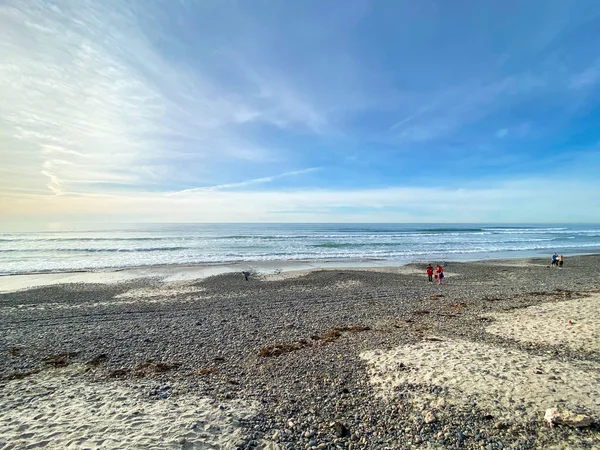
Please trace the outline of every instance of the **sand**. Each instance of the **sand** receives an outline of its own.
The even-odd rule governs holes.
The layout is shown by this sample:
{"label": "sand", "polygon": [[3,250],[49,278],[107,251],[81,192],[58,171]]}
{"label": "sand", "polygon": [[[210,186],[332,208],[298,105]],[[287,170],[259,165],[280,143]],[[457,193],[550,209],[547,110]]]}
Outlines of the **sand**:
{"label": "sand", "polygon": [[194,295],[202,294],[206,289],[197,286],[189,285],[186,283],[170,282],[172,283],[163,283],[157,286],[143,287],[129,290],[114,297],[116,299],[135,299],[136,301],[157,302],[163,302],[176,299],[181,296]]}
{"label": "sand", "polygon": [[[62,274],[69,283],[0,295],[0,411],[0,448],[50,448],[272,448],[373,448],[593,448],[600,443],[597,424],[587,429],[551,428],[542,421],[546,407],[566,408],[600,418],[599,402],[598,295],[585,296],[600,289],[600,256],[572,257],[564,270],[546,268],[540,260],[504,265],[491,262],[449,263],[444,287],[427,282],[423,266],[344,268],[291,263],[285,267],[228,267],[230,273],[212,277],[196,277],[201,268],[138,269],[133,280],[109,281],[75,282],[72,274]],[[171,367],[161,371],[139,372],[150,360]],[[56,369],[53,362],[67,352],[66,368]],[[438,420],[425,423],[423,409],[433,410]],[[283,349],[281,354],[264,356],[262,350],[274,347]],[[338,420],[350,431],[344,437],[335,429]],[[11,284],[11,277],[0,277],[0,290]],[[240,273],[242,269],[254,270],[248,283]],[[83,373],[99,355],[104,362]],[[6,381],[15,375],[27,378]]]}
{"label": "sand", "polygon": [[[325,270],[338,271],[373,271],[383,273],[391,273],[408,275],[415,274],[422,275],[425,271],[410,265],[400,267],[396,261],[372,260],[365,261],[357,260],[355,261],[272,261],[245,263],[241,262],[226,264],[212,264],[158,266],[138,267],[122,269],[102,269],[86,271],[51,273],[41,273],[21,275],[8,275],[0,276],[0,293],[6,293],[46,286],[81,283],[96,284],[106,284],[123,283],[147,278],[151,278],[166,283],[183,283],[201,280],[213,276],[229,273],[241,274],[242,271],[248,271],[263,281],[283,281],[305,276],[315,271]],[[446,276],[453,275],[445,271]]]}
{"label": "sand", "polygon": [[119,269],[103,269],[84,271],[53,273],[41,273],[21,275],[6,275],[0,276],[0,293],[16,292],[44,286],[84,283],[91,284],[106,284],[123,283],[143,279],[152,279],[165,283],[174,283],[171,287],[180,283],[193,282],[217,275],[229,273],[239,274],[243,271],[248,271],[264,281],[278,281],[295,278],[308,274],[313,271],[326,269],[337,270],[345,267],[354,268],[363,268],[377,265],[378,261],[366,262],[357,261],[343,263],[327,261],[320,262],[298,261],[283,261],[273,262],[268,261],[251,263],[239,262],[228,264],[213,264],[154,266]]}
{"label": "sand", "polygon": [[495,321],[485,330],[489,333],[510,338],[521,342],[531,342],[549,345],[564,345],[574,350],[600,352],[600,294],[595,294],[586,297],[567,301],[537,305],[523,309],[517,312],[497,313],[487,315]]}
{"label": "sand", "polygon": [[146,391],[124,381],[104,381],[92,382],[82,376],[84,367],[71,367],[67,369],[57,369],[43,372],[25,379],[7,381],[0,395],[0,411],[4,412],[0,417],[0,447],[5,450],[42,447],[52,449],[113,449],[120,448],[143,449],[215,449],[236,448],[236,443],[240,438],[240,419],[247,418],[256,413],[256,405],[240,400],[220,401],[191,394],[167,396],[168,391],[163,395],[167,398],[150,399]]}
{"label": "sand", "polygon": [[[597,365],[578,365],[556,361],[547,357],[537,357],[525,352],[458,340],[423,342],[398,348],[390,351],[373,351],[363,353],[363,357],[370,365],[371,380],[381,395],[393,395],[393,388],[404,383],[427,384],[449,388],[450,395],[447,401],[468,404],[474,401],[481,407],[496,415],[505,415],[512,418],[519,417],[523,420],[541,418],[547,408],[556,407],[584,410],[595,415],[600,415],[600,382]],[[432,398],[421,398],[416,400],[424,404]]]}
{"label": "sand", "polygon": [[[441,386],[449,390],[448,398],[443,400],[466,405],[475,402],[489,412],[523,420],[540,419],[547,408],[555,407],[584,412],[600,418],[600,363],[588,361],[561,361],[548,356],[538,356],[521,350],[482,343],[430,336],[431,341],[426,340],[412,345],[400,346],[389,351],[379,350],[365,352],[360,355],[368,364],[371,380],[379,395],[393,396],[394,387],[407,383]],[[486,315],[496,320],[485,330],[490,333],[519,341],[553,345],[564,344],[576,350],[600,351],[598,295],[561,302],[543,304],[509,312]],[[434,408],[438,400],[432,396],[417,396],[412,400],[424,406]],[[570,318],[574,325],[567,323]]]}

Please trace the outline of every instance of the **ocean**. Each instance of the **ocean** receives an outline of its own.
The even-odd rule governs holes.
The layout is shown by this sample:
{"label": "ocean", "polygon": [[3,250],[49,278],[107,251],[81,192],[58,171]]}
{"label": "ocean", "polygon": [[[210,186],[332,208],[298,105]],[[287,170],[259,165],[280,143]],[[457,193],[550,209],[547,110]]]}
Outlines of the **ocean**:
{"label": "ocean", "polygon": [[0,275],[74,271],[166,265],[199,264],[215,264],[237,262],[298,261],[384,261],[402,264],[414,262],[459,261],[482,259],[544,256],[549,258],[554,251],[567,256],[578,254],[600,253],[600,225],[549,225],[537,226],[417,224],[157,224],[123,225],[100,228],[70,228],[61,227],[35,232],[0,232]]}

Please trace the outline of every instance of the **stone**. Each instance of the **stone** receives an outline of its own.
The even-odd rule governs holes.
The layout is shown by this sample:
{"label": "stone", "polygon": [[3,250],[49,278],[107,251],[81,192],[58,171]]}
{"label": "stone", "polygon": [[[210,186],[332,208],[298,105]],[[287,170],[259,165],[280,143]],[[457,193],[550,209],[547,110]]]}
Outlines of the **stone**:
{"label": "stone", "polygon": [[337,421],[333,423],[333,426],[336,436],[340,438],[349,435],[349,431],[345,425],[338,421]]}
{"label": "stone", "polygon": [[501,422],[496,422],[493,426],[494,429],[503,430],[501,429],[506,429],[508,426],[508,424],[500,421]]}
{"label": "stone", "polygon": [[546,410],[544,418],[551,426],[559,424],[578,428],[591,426],[593,422],[592,418],[583,414],[579,414],[566,410],[559,410],[555,408],[550,408]]}
{"label": "stone", "polygon": [[423,419],[424,423],[429,424],[435,423],[437,421],[437,417],[435,415],[432,411],[425,411],[423,414]]}

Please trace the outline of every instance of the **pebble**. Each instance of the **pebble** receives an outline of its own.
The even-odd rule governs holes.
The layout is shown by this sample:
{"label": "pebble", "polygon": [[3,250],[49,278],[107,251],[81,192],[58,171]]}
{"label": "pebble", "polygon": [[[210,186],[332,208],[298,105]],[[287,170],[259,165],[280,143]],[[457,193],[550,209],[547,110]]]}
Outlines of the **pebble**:
{"label": "pebble", "polygon": [[[419,276],[341,270],[315,272],[306,277],[283,282],[264,282],[255,276],[250,284],[238,275],[221,275],[195,283],[204,290],[198,294],[169,298],[168,302],[118,304],[113,296],[134,288],[146,288],[155,281],[124,283],[117,286],[64,286],[2,296],[0,331],[8,346],[30,349],[21,356],[0,359],[0,374],[37,367],[58,345],[66,351],[81,352],[73,361],[88,361],[98,354],[107,354],[107,368],[134,370],[137,365],[151,359],[182,364],[181,368],[132,381],[153,399],[166,394],[176,399],[188,392],[201,393],[229,406],[236,399],[256,401],[260,414],[239,420],[246,434],[240,448],[257,447],[265,439],[279,442],[282,450],[309,448],[331,448],[366,449],[403,448],[410,442],[441,446],[482,446],[488,450],[509,446],[521,439],[531,448],[549,448],[567,439],[578,444],[579,431],[564,427],[515,426],[497,420],[493,426],[489,412],[471,403],[463,409],[439,386],[399,386],[391,399],[376,398],[359,355],[362,350],[390,348],[419,341],[422,337],[414,331],[415,326],[429,327],[432,335],[442,335],[477,341],[498,342],[484,332],[486,324],[477,318],[478,314],[552,300],[553,296],[517,297],[524,292],[553,292],[558,289],[578,291],[595,288],[594,281],[600,279],[600,257],[569,258],[570,270],[559,273],[535,267],[495,266],[491,263],[451,263],[448,270],[461,276],[449,277],[442,296],[431,302],[431,287]],[[503,342],[505,346],[550,357],[586,360],[586,355],[573,355],[558,347],[548,356],[546,348]],[[325,331],[354,324],[369,325],[373,330],[343,333],[332,342],[322,342]],[[273,357],[258,357],[259,349],[276,344],[300,344],[301,349]],[[467,304],[456,317],[436,314],[457,303]],[[57,309],[11,308],[23,304],[35,306],[48,301],[65,307]],[[192,377],[185,376],[187,372],[215,367],[216,372]],[[127,313],[127,320],[105,320],[94,331],[96,317],[121,317]],[[423,394],[429,399],[424,407],[415,408],[412,401]],[[77,315],[62,317],[69,305],[77,305]],[[347,432],[339,433],[331,422],[343,425]],[[53,340],[43,337],[52,323]],[[127,331],[125,343],[113,338]],[[103,375],[105,367],[94,369],[95,376]],[[492,303],[483,297],[504,299]],[[470,280],[487,280],[483,285]],[[408,361],[402,370],[411,369]],[[14,325],[27,322],[27,327]],[[414,314],[426,310],[429,314]]]}
{"label": "pebble", "polygon": [[425,411],[423,415],[423,419],[424,423],[429,424],[431,424],[437,421],[437,418],[435,414],[431,411]]}

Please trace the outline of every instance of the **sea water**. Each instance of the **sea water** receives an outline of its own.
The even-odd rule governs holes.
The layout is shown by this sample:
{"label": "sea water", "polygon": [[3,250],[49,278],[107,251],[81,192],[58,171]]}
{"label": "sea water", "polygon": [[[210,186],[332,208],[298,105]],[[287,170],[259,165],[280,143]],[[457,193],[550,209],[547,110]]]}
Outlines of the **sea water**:
{"label": "sea water", "polygon": [[577,254],[600,253],[600,225],[549,225],[537,226],[417,224],[147,224],[139,225],[56,227],[34,232],[0,232],[0,274],[18,274],[186,264],[213,264],[237,262],[298,261],[385,261],[393,263],[425,262],[543,256],[549,258],[554,251],[567,256]]}

